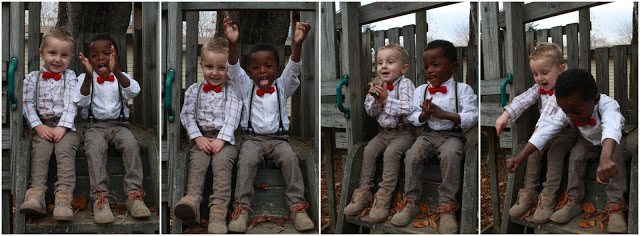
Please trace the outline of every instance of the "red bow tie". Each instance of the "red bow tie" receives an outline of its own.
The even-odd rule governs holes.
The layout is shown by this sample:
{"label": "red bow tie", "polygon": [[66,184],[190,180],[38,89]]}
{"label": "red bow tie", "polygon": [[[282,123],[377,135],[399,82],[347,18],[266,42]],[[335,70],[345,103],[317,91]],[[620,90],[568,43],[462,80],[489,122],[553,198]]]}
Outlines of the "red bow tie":
{"label": "red bow tie", "polygon": [[[595,126],[596,124],[596,120],[594,119],[590,119],[589,123],[587,125],[591,126]],[[575,122],[575,126],[577,127],[581,127],[585,125],[586,124],[578,123],[580,122]]]}
{"label": "red bow tie", "polygon": [[61,76],[61,74],[49,72],[46,71],[42,73],[42,78],[47,79],[48,79],[52,78],[57,81],[60,80]]}
{"label": "red bow tie", "polygon": [[394,85],[392,84],[387,84],[387,87],[388,91],[392,91],[394,89]]}
{"label": "red bow tie", "polygon": [[434,87],[429,87],[428,90],[430,94],[434,94],[438,92],[440,92],[444,94],[447,93],[447,89],[446,86],[441,86],[436,88]]}
{"label": "red bow tie", "polygon": [[114,80],[114,75],[110,75],[106,78],[103,78],[98,76],[97,80],[98,84],[102,84],[106,81],[113,82]]}
{"label": "red bow tie", "polygon": [[217,93],[218,93],[222,91],[222,87],[220,86],[215,86],[208,84],[204,84],[203,87],[203,91],[208,92],[212,90]]}
{"label": "red bow tie", "polygon": [[275,92],[275,88],[273,87],[272,86],[269,90],[265,91],[266,90],[262,90],[260,89],[256,90],[256,94],[259,96],[262,96],[266,93],[273,94],[271,93]]}
{"label": "red bow tie", "polygon": [[539,92],[541,94],[547,94],[548,96],[552,96],[554,92],[554,90],[546,91],[544,89],[540,89]]}

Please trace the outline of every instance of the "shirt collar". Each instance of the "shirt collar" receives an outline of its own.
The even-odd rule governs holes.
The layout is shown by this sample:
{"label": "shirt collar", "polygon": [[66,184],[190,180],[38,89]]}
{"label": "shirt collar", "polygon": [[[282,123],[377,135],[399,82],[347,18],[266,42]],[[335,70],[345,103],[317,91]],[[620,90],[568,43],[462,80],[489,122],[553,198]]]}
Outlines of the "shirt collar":
{"label": "shirt collar", "polygon": [[[450,87],[452,85],[453,81],[453,75],[452,77],[440,85],[441,86]],[[428,87],[433,87],[432,83],[431,85],[430,83]]]}

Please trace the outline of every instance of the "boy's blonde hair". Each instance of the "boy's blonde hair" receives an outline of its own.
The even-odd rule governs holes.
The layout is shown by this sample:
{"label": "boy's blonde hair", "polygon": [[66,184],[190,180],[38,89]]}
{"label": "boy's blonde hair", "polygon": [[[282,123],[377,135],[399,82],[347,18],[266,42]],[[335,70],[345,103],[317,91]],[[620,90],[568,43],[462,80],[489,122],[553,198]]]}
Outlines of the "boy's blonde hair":
{"label": "boy's blonde hair", "polygon": [[52,37],[60,40],[69,42],[73,45],[75,45],[75,42],[73,37],[70,31],[68,31],[66,27],[63,27],[58,26],[51,28],[44,33],[42,37],[42,41],[39,49],[43,49],[47,40],[46,39],[50,37]]}
{"label": "boy's blonde hair", "polygon": [[379,48],[378,52],[379,51],[387,49],[394,50],[398,52],[400,54],[401,58],[405,64],[408,64],[409,62],[408,57],[409,59],[408,53],[400,44],[390,41],[389,44],[386,45],[380,48]]}
{"label": "boy's blonde hair", "polygon": [[210,51],[216,53],[223,53],[227,55],[229,54],[229,46],[228,41],[224,38],[220,37],[216,37],[211,39],[203,45],[201,50],[201,54],[205,52],[206,51]]}
{"label": "boy's blonde hair", "polygon": [[536,46],[534,51],[530,54],[529,59],[532,60],[537,60],[543,57],[547,57],[551,58],[554,63],[559,64],[563,64],[564,60],[563,57],[562,50],[557,44],[546,42],[539,42]]}

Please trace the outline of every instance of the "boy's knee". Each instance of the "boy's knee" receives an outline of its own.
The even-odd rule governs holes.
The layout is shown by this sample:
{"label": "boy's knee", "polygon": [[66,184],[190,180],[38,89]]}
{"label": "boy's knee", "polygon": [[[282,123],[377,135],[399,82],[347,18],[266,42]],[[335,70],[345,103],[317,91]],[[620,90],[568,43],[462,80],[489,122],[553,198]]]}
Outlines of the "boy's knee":
{"label": "boy's knee", "polygon": [[459,151],[453,151],[441,152],[439,156],[440,162],[444,164],[454,163],[458,163],[462,161],[462,152],[458,150]]}
{"label": "boy's knee", "polygon": [[108,149],[108,144],[106,140],[102,139],[85,139],[84,142],[85,151],[87,152],[91,152],[106,153]]}
{"label": "boy's knee", "polygon": [[137,142],[138,141],[132,140],[134,141],[124,142],[121,146],[121,148],[123,152],[132,153],[139,153],[139,146]]}
{"label": "boy's knee", "polygon": [[297,155],[294,153],[286,153],[280,158],[283,166],[297,166],[299,161]]}
{"label": "boy's knee", "polygon": [[258,165],[260,163],[260,159],[256,154],[252,154],[240,153],[238,162],[238,166],[254,167]]}

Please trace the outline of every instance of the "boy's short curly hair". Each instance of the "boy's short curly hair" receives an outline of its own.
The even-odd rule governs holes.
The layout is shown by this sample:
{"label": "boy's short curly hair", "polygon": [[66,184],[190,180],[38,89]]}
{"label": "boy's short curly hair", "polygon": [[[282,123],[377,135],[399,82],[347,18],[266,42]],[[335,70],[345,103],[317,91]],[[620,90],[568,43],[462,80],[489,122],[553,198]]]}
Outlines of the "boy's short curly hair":
{"label": "boy's short curly hair", "polygon": [[444,40],[434,40],[430,42],[429,42],[423,52],[423,53],[428,50],[439,48],[441,48],[443,52],[445,57],[451,62],[457,62],[457,52],[455,47],[451,42]]}
{"label": "boy's short curly hair", "polygon": [[408,64],[409,62],[409,58],[407,50],[402,46],[396,42],[390,41],[387,45],[383,46],[378,49],[378,52],[385,49],[394,50],[399,53],[401,58],[405,64]]}
{"label": "boy's short curly hair", "polygon": [[554,63],[559,64],[563,64],[564,58],[563,60],[563,55],[562,50],[557,44],[546,42],[538,42],[536,45],[535,50],[530,54],[529,59],[532,60],[537,60],[543,57],[547,57],[551,58]]}
{"label": "boy's short curly hair", "polygon": [[97,35],[96,35],[92,38],[91,39],[87,45],[86,51],[88,56],[89,55],[90,47],[91,43],[98,40],[108,40],[113,46],[117,54],[118,53],[119,55],[118,47],[116,42],[114,38],[106,34],[99,34]]}
{"label": "boy's short curly hair", "polygon": [[43,49],[45,46],[47,41],[46,39],[50,37],[52,37],[58,39],[62,41],[66,41],[72,43],[72,45],[75,45],[75,41],[71,33],[66,27],[57,26],[52,28],[51,28],[44,33],[42,37],[42,41],[40,45],[40,49]]}
{"label": "boy's short curly hair", "polygon": [[249,55],[249,60],[254,53],[258,51],[269,51],[273,53],[275,61],[276,61],[276,66],[280,67],[280,62],[279,55],[275,47],[265,43],[258,43],[251,48]]}
{"label": "boy's short curly hair", "polygon": [[568,98],[573,93],[577,92],[582,96],[583,102],[595,98],[598,92],[598,88],[595,80],[591,73],[585,70],[576,68],[571,69],[567,70],[559,75],[556,82],[555,89],[556,98],[560,99],[564,98]]}
{"label": "boy's short curly hair", "polygon": [[229,54],[229,44],[227,40],[227,39],[220,37],[214,37],[216,38],[212,38],[202,46],[201,50],[201,54],[205,52],[205,51],[209,51],[217,53],[223,53],[227,55]]}

